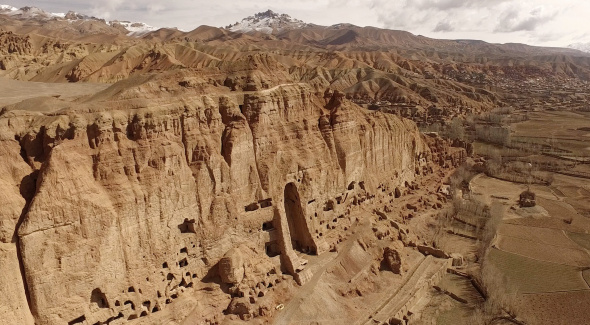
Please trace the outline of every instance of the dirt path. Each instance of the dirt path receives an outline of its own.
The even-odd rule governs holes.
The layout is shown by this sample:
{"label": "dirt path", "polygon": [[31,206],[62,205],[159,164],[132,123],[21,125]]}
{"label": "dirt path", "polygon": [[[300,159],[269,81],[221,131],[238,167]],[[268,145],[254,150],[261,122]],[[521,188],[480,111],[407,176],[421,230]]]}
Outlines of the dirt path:
{"label": "dirt path", "polygon": [[258,90],[252,91],[239,91],[233,92],[230,94],[251,94],[264,93],[268,93],[276,90],[282,87],[295,86],[305,86],[308,84],[304,83],[288,83],[284,84],[280,84],[275,86],[271,88]]}
{"label": "dirt path", "polygon": [[[312,278],[300,288],[297,293],[286,305],[274,322],[274,324],[281,325],[285,325],[297,323],[297,320],[293,321],[292,319],[296,314],[299,308],[309,295],[311,295],[315,289],[319,281],[327,269],[331,268],[339,263],[350,250],[358,238],[362,230],[369,228],[370,224],[368,221],[360,225],[356,224],[352,227],[353,235],[349,237],[344,241],[343,245],[338,248],[338,255],[325,256],[322,260],[316,260],[315,264],[326,263],[315,271]],[[307,266],[312,268],[313,268],[312,264]]]}
{"label": "dirt path", "polygon": [[399,310],[398,305],[405,303],[404,299],[394,299],[401,297],[399,296],[405,297],[414,290],[415,285],[428,267],[432,257],[428,256],[431,258],[422,257],[420,261],[410,270],[399,287],[390,294],[380,306],[367,314],[355,323],[356,325],[367,324],[371,324],[373,319],[381,319],[391,317]]}

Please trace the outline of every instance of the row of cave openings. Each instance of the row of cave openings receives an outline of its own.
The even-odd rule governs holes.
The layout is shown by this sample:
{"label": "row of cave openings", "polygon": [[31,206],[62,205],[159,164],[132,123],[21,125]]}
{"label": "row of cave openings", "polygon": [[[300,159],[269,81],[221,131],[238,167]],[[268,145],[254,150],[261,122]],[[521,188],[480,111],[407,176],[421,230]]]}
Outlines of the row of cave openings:
{"label": "row of cave openings", "polygon": [[[311,232],[306,221],[302,203],[295,183],[291,182],[286,185],[284,191],[284,208],[291,238],[290,239],[292,248],[302,253],[313,255],[317,255],[317,248]],[[326,201],[323,208],[325,212],[335,210],[336,206],[346,202],[350,192],[354,190],[357,185],[361,189],[366,192],[365,183],[361,181],[357,183],[354,181],[347,186],[348,191],[332,199]],[[280,248],[276,240],[265,244],[266,254],[270,257],[274,257],[280,254]],[[319,225],[323,227],[325,223],[326,230],[335,229],[335,224],[341,219],[345,217],[344,213],[332,218],[331,222],[320,221]],[[262,223],[262,231],[273,231],[275,228],[273,220]],[[398,186],[390,194],[396,198],[401,197],[402,191]],[[315,230],[318,239],[324,235],[320,228]],[[377,189],[385,192],[389,191],[383,183]],[[410,189],[414,187],[406,181],[403,186]],[[310,221],[315,217],[319,217],[316,211],[313,216],[309,216]],[[315,203],[315,199],[310,199],[307,204]],[[362,203],[364,199],[354,203],[355,205]],[[373,198],[374,194],[367,197]],[[347,230],[345,225],[343,230]],[[288,242],[286,237],[284,241]]]}
{"label": "row of cave openings", "polygon": [[[317,248],[307,224],[301,202],[301,198],[295,183],[291,182],[286,185],[284,191],[284,208],[289,229],[292,248],[302,253],[313,255],[317,254]],[[142,302],[143,310],[139,314],[133,313],[126,319],[131,320],[147,316],[149,311],[154,314],[162,309],[158,303],[153,304],[149,299]],[[99,288],[92,290],[90,301],[100,308],[111,308],[105,294]],[[273,206],[272,199],[268,198],[245,206],[245,211],[249,212]],[[333,200],[329,200],[325,203],[323,211],[333,211],[336,205],[346,202],[349,193],[344,193]],[[186,219],[178,227],[181,233],[196,233],[195,220]],[[280,255],[281,249],[276,241],[266,243],[266,252],[268,256],[273,257]],[[135,303],[131,300],[127,300],[122,303],[117,299],[113,306],[126,308],[127,305],[132,311],[136,311]],[[122,311],[117,315],[92,325],[99,325],[109,324],[115,320],[125,317]],[[189,288],[193,286],[193,281],[187,282],[184,276],[179,284],[173,286],[171,290],[181,287]],[[70,325],[86,324],[86,316],[83,315],[67,323]],[[275,227],[272,220],[263,223],[262,231],[274,231]],[[188,261],[185,256],[177,262],[178,267],[182,269],[188,266]],[[167,272],[166,279],[170,285],[177,279],[173,273]],[[175,293],[165,300],[166,305],[170,303],[177,298],[179,294]],[[348,192],[354,190],[357,182],[351,182],[347,188]],[[396,199],[401,195],[401,190],[396,187],[394,191]],[[136,293],[135,287],[129,287],[124,293]],[[194,279],[198,276],[186,271],[186,277]],[[179,250],[181,254],[188,254],[188,249],[184,247]],[[169,269],[168,262],[163,262],[162,269]],[[365,190],[364,181],[357,184],[361,189]],[[163,298],[161,292],[157,290],[157,299]],[[345,217],[341,215],[332,220],[335,224],[338,218]],[[137,289],[138,294],[142,294],[141,289]],[[381,190],[385,192],[385,187],[380,186]],[[406,181],[406,187],[412,187]],[[308,204],[315,202],[313,198]],[[328,224],[326,229],[331,229]]]}
{"label": "row of cave openings", "polygon": [[[295,183],[291,182],[286,185],[284,189],[284,208],[290,234],[290,238],[284,238],[285,242],[291,242],[292,248],[302,253],[313,255],[317,255],[317,247],[310,230],[305,216],[299,192]],[[349,192],[346,192],[341,195],[326,201],[323,208],[324,211],[331,211],[335,209],[337,205],[342,204],[348,199]],[[274,257],[280,255],[281,251],[278,241],[265,242],[265,248],[266,254],[270,257]],[[257,203],[253,203],[245,207],[245,211],[254,211],[261,207],[267,207],[272,205],[271,198]],[[275,230],[275,225],[273,220],[262,223],[262,230],[270,232]],[[357,185],[364,191],[366,191],[364,182],[357,183],[353,181],[347,187],[347,191],[353,191]],[[336,228],[333,224],[337,223],[339,218],[344,218],[344,214],[333,218],[331,226],[329,222],[325,224],[327,230]],[[323,232],[316,228],[316,235],[318,239],[323,236]],[[312,204],[316,199],[311,199],[306,204]],[[315,211],[314,216],[318,218],[318,213]],[[314,217],[310,216],[310,222]],[[320,225],[325,223],[321,220]]]}
{"label": "row of cave openings", "polygon": [[[144,300],[141,304],[143,309],[138,315],[135,302],[130,298],[121,303],[121,300],[115,300],[114,305],[114,309],[120,310],[129,309],[133,312],[127,318],[127,320],[133,320],[142,317],[148,316],[148,312],[155,313],[161,310],[160,304],[156,302],[152,304],[152,300]],[[171,285],[177,278],[172,272],[168,272],[164,281],[168,281],[168,286],[171,286],[169,290],[174,290],[179,287],[192,288],[194,283],[190,280],[188,281],[185,279],[195,279],[197,275],[187,271],[179,284]],[[97,288],[91,292],[90,303],[96,305],[99,309],[111,308],[109,301],[101,289]],[[92,325],[107,325],[114,321],[125,317],[123,311],[120,311],[117,316],[113,316],[104,321],[98,321]],[[134,294],[143,295],[142,289],[131,286],[123,290],[123,294],[131,295]],[[85,314],[68,322],[68,325],[79,325],[86,324],[87,318]],[[188,258],[184,257],[177,262],[177,266],[181,269],[185,269],[189,264]],[[166,305],[171,303],[180,296],[177,292],[170,295],[165,301]],[[188,248],[184,247],[180,249],[180,254],[188,254]],[[168,262],[164,262],[161,267],[169,271],[169,267]],[[157,299],[164,297],[159,289],[156,293]],[[146,278],[146,282],[150,282],[150,278]]]}

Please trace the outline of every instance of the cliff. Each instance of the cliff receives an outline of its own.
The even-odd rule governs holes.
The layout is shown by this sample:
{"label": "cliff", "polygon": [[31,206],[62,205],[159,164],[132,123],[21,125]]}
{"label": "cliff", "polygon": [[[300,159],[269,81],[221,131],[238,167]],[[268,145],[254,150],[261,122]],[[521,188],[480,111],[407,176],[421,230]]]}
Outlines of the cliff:
{"label": "cliff", "polygon": [[[149,100],[149,90],[139,88],[143,98],[128,98],[129,92],[122,92],[108,100],[88,99],[66,104],[63,109],[41,113],[8,108],[0,116],[0,180],[2,213],[0,217],[0,286],[5,289],[0,297],[0,316],[12,324],[50,324],[117,324],[143,316],[146,324],[178,322],[189,317],[198,323],[215,322],[234,296],[230,309],[243,307],[235,299],[259,296],[290,276],[302,284],[307,278],[304,255],[325,253],[337,240],[330,232],[346,230],[347,216],[354,206],[372,202],[387,189],[402,187],[423,172],[428,172],[427,163],[440,155],[433,155],[413,122],[380,112],[365,110],[347,101],[338,92],[318,96],[305,85],[292,84],[261,91],[188,96]],[[199,315],[189,315],[197,307]]]}

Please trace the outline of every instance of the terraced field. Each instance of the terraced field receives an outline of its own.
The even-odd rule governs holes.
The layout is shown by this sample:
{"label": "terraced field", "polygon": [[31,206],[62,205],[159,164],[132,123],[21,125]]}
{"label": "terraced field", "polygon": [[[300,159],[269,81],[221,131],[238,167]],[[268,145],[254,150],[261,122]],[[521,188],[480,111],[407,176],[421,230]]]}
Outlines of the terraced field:
{"label": "terraced field", "polygon": [[563,220],[572,220],[576,219],[580,217],[576,211],[571,206],[564,202],[555,200],[551,200],[540,197],[537,199],[537,203],[545,209],[552,217],[559,218]]}
{"label": "terraced field", "polygon": [[545,245],[565,247],[566,248],[577,248],[577,245],[570,240],[562,231],[557,229],[533,227],[527,225],[507,224],[502,224],[497,231],[499,235],[510,237],[516,237],[541,244]]}
{"label": "terraced field", "polygon": [[492,263],[507,277],[510,283],[516,285],[520,293],[542,293],[566,291],[586,290],[590,288],[584,279],[580,268],[566,265],[544,262],[502,251],[494,248],[489,252],[488,259]]}
{"label": "terraced field", "polygon": [[536,260],[559,264],[563,264],[578,267],[590,266],[590,256],[584,251],[580,249],[569,247],[547,245],[521,238],[515,237],[501,237],[497,243],[498,248],[504,251]]}
{"label": "terraced field", "polygon": [[[551,173],[547,184],[530,185],[530,190],[536,194],[536,207],[520,208],[514,198],[522,184],[494,181],[483,178],[474,178],[473,182],[481,197],[507,196],[512,198],[511,205],[498,229],[489,254],[484,262],[496,266],[498,272],[497,276],[506,280],[507,287],[516,289],[519,295],[514,307],[519,317],[527,324],[590,325],[590,233],[590,180],[584,176],[590,174],[590,164],[575,164],[574,160],[585,161],[589,153],[587,128],[590,122],[586,113],[557,111],[531,113],[527,121],[511,124],[512,141],[530,143],[529,150],[522,151],[520,156],[513,148],[498,147],[503,158],[536,163],[541,173]],[[566,173],[572,171],[579,171],[580,177]],[[492,148],[475,147],[483,152]]]}
{"label": "terraced field", "polygon": [[526,186],[512,183],[510,182],[493,178],[481,174],[473,178],[470,183],[472,195],[482,202],[489,204],[494,200],[493,195],[501,194],[501,196],[507,198],[507,202],[516,202],[520,193],[526,189]]}
{"label": "terraced field", "polygon": [[521,296],[521,308],[524,317],[529,320],[529,324],[580,325],[587,325],[590,318],[590,290],[583,291],[550,293],[540,294],[526,294]]}
{"label": "terraced field", "polygon": [[520,225],[524,225],[529,227],[540,228],[548,228],[553,229],[564,230],[570,232],[585,232],[582,228],[572,225],[570,225],[557,218],[522,218],[518,219],[504,220],[504,224]]}

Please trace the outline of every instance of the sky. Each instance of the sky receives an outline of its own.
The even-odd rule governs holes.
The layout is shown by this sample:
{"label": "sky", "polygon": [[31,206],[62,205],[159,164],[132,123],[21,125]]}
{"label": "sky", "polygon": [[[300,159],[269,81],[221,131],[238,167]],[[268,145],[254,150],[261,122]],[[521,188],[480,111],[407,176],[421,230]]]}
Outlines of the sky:
{"label": "sky", "polygon": [[270,9],[278,13],[284,13],[306,22],[321,25],[330,25],[340,23],[349,23],[361,26],[372,26],[381,28],[405,30],[417,35],[447,39],[478,39],[495,43],[521,43],[543,46],[564,46],[579,42],[590,43],[590,1],[586,0],[370,0],[219,0],[212,1],[192,0],[95,0],[91,1],[71,0],[0,0],[0,4],[7,4],[16,7],[35,6],[50,12],[66,12],[70,10],[110,20],[124,20],[139,21],[157,27],[175,27],[188,31],[202,25],[221,27],[234,23],[255,13]]}

